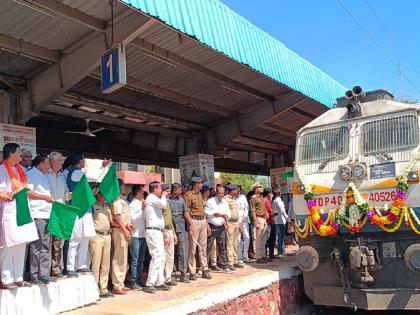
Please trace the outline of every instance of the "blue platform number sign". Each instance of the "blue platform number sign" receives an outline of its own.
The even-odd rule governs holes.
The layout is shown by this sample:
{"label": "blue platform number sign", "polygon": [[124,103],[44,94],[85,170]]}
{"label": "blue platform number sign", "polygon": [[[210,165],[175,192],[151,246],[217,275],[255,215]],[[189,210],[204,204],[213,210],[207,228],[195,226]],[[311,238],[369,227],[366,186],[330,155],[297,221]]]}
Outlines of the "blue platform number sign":
{"label": "blue platform number sign", "polygon": [[126,65],[125,50],[122,44],[118,45],[118,46],[108,50],[102,55],[101,60],[101,81],[102,93],[108,94],[118,89],[126,84]]}

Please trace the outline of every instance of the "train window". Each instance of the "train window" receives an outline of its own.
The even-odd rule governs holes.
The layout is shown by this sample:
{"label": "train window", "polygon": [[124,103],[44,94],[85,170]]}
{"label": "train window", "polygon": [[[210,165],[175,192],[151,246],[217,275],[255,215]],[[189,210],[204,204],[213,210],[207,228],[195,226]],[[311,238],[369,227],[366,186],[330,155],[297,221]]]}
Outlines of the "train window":
{"label": "train window", "polygon": [[419,128],[417,115],[414,113],[396,117],[386,118],[383,119],[365,123],[361,129],[361,136],[363,154],[371,154],[399,150],[407,149],[418,145],[419,139]]}
{"label": "train window", "polygon": [[347,126],[324,130],[310,132],[302,136],[299,148],[300,162],[304,163],[341,158],[349,154],[349,130]]}

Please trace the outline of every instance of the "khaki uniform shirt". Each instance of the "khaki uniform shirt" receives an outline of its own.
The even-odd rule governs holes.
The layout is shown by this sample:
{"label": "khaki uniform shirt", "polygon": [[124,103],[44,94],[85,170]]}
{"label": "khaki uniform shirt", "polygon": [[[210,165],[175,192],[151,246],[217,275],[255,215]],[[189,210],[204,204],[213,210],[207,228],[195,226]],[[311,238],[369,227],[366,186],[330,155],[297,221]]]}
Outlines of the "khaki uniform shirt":
{"label": "khaki uniform shirt", "polygon": [[265,205],[264,198],[260,195],[253,195],[251,199],[251,211],[256,213],[256,216],[261,217],[266,217],[267,211]]}
{"label": "khaki uniform shirt", "polygon": [[105,203],[104,205],[96,204],[93,207],[94,212],[93,213],[93,218],[94,222],[95,230],[99,232],[109,232],[111,229],[111,210],[109,205]]}
{"label": "khaki uniform shirt", "polygon": [[230,217],[229,222],[238,222],[238,206],[236,201],[232,196],[228,194],[224,198],[227,202],[229,205],[230,213]]}
{"label": "khaki uniform shirt", "polygon": [[202,197],[201,192],[197,191],[198,192],[190,191],[185,194],[185,199],[187,207],[187,211],[189,212],[190,216],[200,216],[205,217],[204,204],[203,198]]}
{"label": "khaki uniform shirt", "polygon": [[172,230],[175,234],[175,231],[172,220],[172,215],[171,210],[169,206],[167,206],[161,211],[163,211],[163,215],[165,224],[165,229],[168,230]]}
{"label": "khaki uniform shirt", "polygon": [[131,224],[131,213],[129,207],[127,203],[123,198],[119,197],[112,203],[111,209],[114,216],[116,215],[120,215],[121,219],[124,224]]}

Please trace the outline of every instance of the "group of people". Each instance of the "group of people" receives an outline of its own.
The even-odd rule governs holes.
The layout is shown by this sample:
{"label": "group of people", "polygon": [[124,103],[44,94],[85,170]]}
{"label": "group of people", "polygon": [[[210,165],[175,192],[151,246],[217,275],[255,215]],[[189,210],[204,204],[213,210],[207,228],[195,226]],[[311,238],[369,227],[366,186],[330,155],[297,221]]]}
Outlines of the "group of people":
{"label": "group of people", "polygon": [[[290,221],[281,197],[275,192],[274,199],[271,189],[264,189],[258,182],[246,197],[241,188],[232,183],[211,188],[203,184],[203,179],[196,176],[191,179],[191,190],[177,183],[170,185],[158,182],[151,182],[146,193],[144,185],[133,185],[131,189],[131,201],[127,200],[127,192],[124,182],[118,179],[121,195],[115,200],[108,203],[95,184],[91,186],[97,202],[92,209],[76,220],[70,240],[65,241],[49,234],[48,225],[53,202],[71,203],[73,191],[83,176],[85,162],[83,154],[75,153],[65,159],[59,152],[52,152],[48,155],[40,154],[33,158],[29,150],[22,152],[17,144],[9,143],[3,147],[3,162],[0,168],[0,256],[1,288],[10,290],[35,284],[42,285],[64,277],[76,277],[81,274],[93,272],[101,297],[109,297],[124,294],[131,290],[142,290],[148,293],[154,293],[159,290],[167,291],[178,282],[196,281],[198,275],[205,279],[212,279],[212,272],[232,273],[238,268],[244,268],[244,263],[249,262],[250,255],[259,263],[265,263],[285,253],[284,241],[286,223]],[[15,193],[26,187],[28,188],[29,205],[32,222],[22,225],[17,223]],[[147,279],[143,279],[143,271],[149,258]],[[278,255],[273,254],[277,239]],[[105,161],[103,167],[107,166],[109,161]]]}

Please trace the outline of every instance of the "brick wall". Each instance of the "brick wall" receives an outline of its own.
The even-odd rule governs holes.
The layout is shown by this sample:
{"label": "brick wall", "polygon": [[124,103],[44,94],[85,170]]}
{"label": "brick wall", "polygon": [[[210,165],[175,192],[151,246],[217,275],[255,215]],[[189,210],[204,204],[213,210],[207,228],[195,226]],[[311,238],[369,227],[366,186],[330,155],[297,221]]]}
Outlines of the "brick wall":
{"label": "brick wall", "polygon": [[292,277],[291,279],[287,279],[276,282],[264,289],[250,293],[227,302],[216,305],[208,309],[192,313],[194,315],[275,315],[279,314],[284,315],[290,314],[296,312],[303,294],[303,285],[301,277]]}

